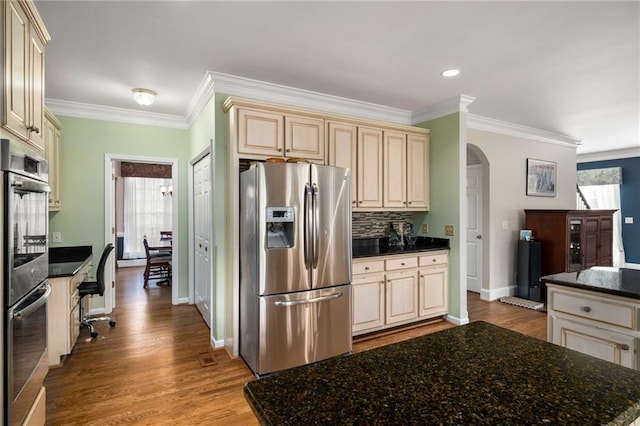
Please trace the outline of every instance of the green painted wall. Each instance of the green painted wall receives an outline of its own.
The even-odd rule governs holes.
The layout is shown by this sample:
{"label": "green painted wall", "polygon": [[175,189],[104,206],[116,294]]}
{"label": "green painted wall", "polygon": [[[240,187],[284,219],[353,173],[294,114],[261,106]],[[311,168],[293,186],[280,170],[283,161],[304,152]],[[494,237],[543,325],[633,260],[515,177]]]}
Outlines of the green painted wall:
{"label": "green painted wall", "polygon": [[[423,223],[427,223],[429,227],[428,237],[449,238],[451,247],[449,262],[449,314],[456,318],[466,317],[466,312],[461,313],[460,286],[460,242],[459,233],[463,231],[460,227],[460,165],[460,114],[456,113],[418,124],[417,126],[430,129],[430,212],[417,216],[414,224],[419,231]],[[444,226],[449,224],[455,225],[456,235],[452,237],[444,235]]]}
{"label": "green painted wall", "polygon": [[226,174],[226,158],[227,154],[226,145],[226,116],[222,109],[222,104],[228,96],[223,94],[216,94],[203,109],[189,130],[190,154],[190,160],[210,146],[212,154],[212,202],[214,242],[213,258],[215,285],[212,304],[213,314],[213,322],[212,327],[213,337],[217,342],[224,338],[225,326],[225,225],[226,214],[225,203],[225,191],[227,183]]}
{"label": "green painted wall", "polygon": [[[63,126],[62,132],[60,182],[62,206],[61,211],[50,213],[50,232],[56,231],[62,233],[62,243],[50,246],[93,245],[94,258],[102,252],[105,244],[104,180],[105,154],[110,154],[170,158],[178,159],[179,231],[180,241],[174,243],[179,245],[180,260],[178,281],[180,298],[188,297],[187,270],[187,178],[186,174],[189,149],[189,140],[187,130],[165,128],[72,117],[58,116]],[[91,306],[105,306],[96,300]]]}

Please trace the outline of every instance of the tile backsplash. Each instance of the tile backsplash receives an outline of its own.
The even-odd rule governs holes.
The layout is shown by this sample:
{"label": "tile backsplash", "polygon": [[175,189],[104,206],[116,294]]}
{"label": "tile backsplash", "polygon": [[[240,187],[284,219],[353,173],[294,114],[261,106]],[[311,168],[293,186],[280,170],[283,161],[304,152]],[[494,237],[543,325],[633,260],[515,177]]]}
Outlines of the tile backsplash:
{"label": "tile backsplash", "polygon": [[[352,212],[352,238],[363,238],[384,237],[388,235],[389,222],[393,222],[394,228],[398,231],[398,225],[402,223],[406,232],[413,221],[414,217],[414,213],[410,212]],[[418,230],[414,230],[417,235]]]}

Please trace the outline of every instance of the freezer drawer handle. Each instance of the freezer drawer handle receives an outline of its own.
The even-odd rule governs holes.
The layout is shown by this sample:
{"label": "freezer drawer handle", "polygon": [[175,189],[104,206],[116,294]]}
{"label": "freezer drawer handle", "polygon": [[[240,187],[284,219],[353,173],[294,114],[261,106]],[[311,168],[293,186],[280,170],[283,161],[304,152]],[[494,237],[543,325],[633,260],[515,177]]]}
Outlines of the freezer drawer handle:
{"label": "freezer drawer handle", "polygon": [[338,298],[342,296],[342,292],[338,292],[328,295],[315,298],[299,300],[289,301],[278,301],[274,302],[275,306],[283,307],[287,307],[305,304],[319,303],[324,301]]}

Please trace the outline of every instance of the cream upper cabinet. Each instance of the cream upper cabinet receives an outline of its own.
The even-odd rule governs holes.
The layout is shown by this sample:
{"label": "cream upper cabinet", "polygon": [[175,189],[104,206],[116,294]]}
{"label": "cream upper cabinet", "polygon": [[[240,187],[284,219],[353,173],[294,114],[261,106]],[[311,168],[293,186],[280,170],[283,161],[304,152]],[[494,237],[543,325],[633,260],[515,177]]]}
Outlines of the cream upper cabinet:
{"label": "cream upper cabinet", "polygon": [[352,189],[352,206],[356,208],[358,199],[357,198],[357,126],[335,122],[327,122],[329,165],[351,169]]}
{"label": "cream upper cabinet", "polygon": [[9,0],[3,2],[4,14],[4,77],[2,127],[30,145],[40,150],[44,149],[43,141],[44,123],[44,46],[50,38],[32,2],[24,1]]}
{"label": "cream upper cabinet", "polygon": [[388,208],[405,208],[407,205],[406,191],[407,185],[407,162],[406,139],[406,134],[394,132],[390,132],[384,131],[384,153],[383,192],[384,196],[383,207]]}
{"label": "cream upper cabinet", "polygon": [[359,209],[380,208],[383,204],[383,134],[382,130],[373,128],[359,127],[358,132],[357,157],[357,206]]}
{"label": "cream upper cabinet", "polygon": [[325,156],[324,120],[313,118],[286,115],[284,116],[285,128],[285,156],[290,157],[299,157],[307,159],[319,160],[320,162],[324,162]]}
{"label": "cream upper cabinet", "polygon": [[241,108],[238,111],[238,152],[246,154],[255,154],[277,156],[284,156],[284,118],[282,114]]}
{"label": "cream upper cabinet", "polygon": [[313,117],[296,116],[275,111],[246,108],[238,108],[238,153],[253,156],[303,158],[324,164],[325,158],[325,147],[324,120]]}
{"label": "cream upper cabinet", "polygon": [[49,194],[49,211],[56,211],[61,209],[60,184],[60,153],[61,133],[62,125],[52,113],[45,108],[44,136],[45,156],[48,162],[49,172],[49,184],[51,191]]}
{"label": "cream upper cabinet", "polygon": [[417,134],[407,134],[407,209],[429,210],[429,140],[427,135]]}

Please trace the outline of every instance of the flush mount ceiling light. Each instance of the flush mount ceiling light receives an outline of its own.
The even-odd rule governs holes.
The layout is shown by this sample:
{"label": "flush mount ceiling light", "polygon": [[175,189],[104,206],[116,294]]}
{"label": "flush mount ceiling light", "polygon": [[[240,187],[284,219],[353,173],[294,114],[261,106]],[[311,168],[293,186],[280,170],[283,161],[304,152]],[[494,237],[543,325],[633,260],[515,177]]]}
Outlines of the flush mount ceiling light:
{"label": "flush mount ceiling light", "polygon": [[140,88],[136,88],[132,90],[134,100],[141,106],[148,106],[154,103],[157,93],[152,90]]}
{"label": "flush mount ceiling light", "polygon": [[460,70],[458,69],[450,69],[442,72],[441,75],[444,77],[451,78],[449,77],[454,77],[460,74]]}

